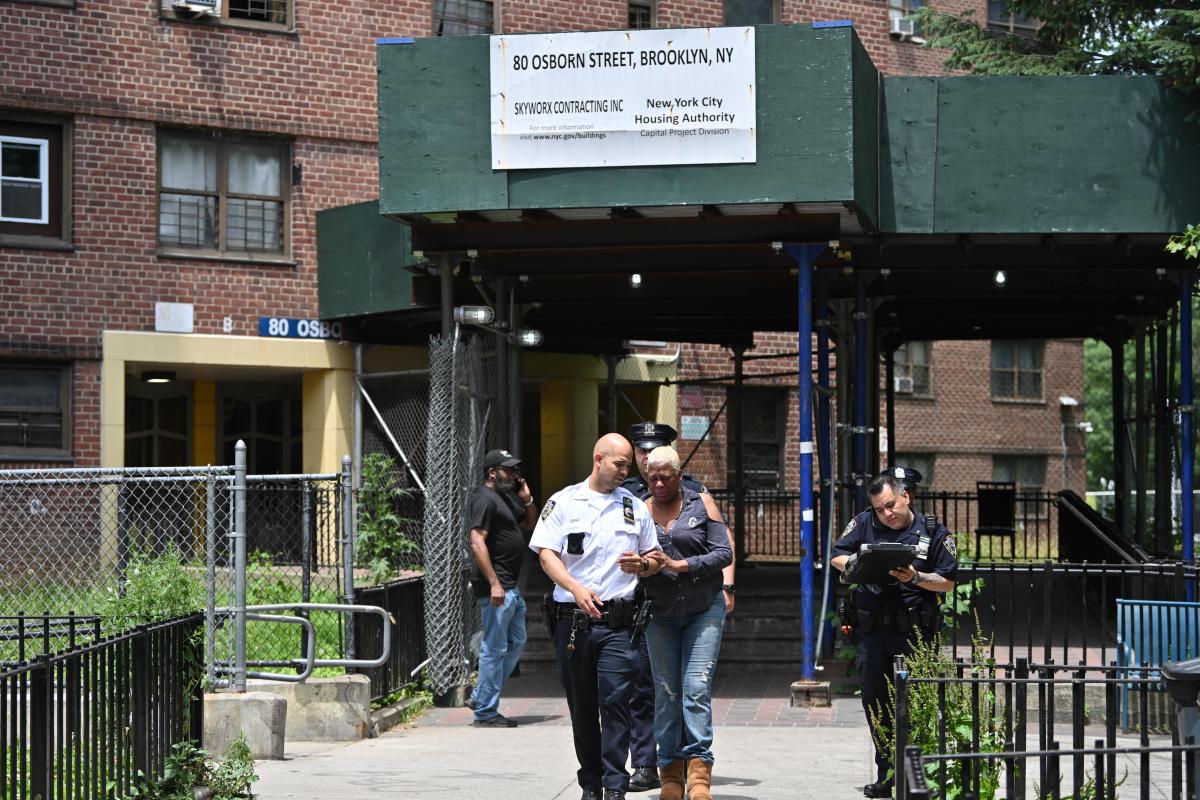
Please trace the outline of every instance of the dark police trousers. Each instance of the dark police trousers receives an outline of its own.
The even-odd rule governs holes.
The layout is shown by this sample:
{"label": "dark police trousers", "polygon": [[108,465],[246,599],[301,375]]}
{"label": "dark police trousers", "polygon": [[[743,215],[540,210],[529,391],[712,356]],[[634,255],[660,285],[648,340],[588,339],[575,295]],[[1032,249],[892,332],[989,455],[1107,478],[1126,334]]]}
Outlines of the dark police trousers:
{"label": "dark police trousers", "polygon": [[637,647],[639,658],[639,664],[630,696],[629,704],[631,716],[630,749],[630,761],[633,767],[654,767],[657,763],[657,751],[653,728],[654,708],[655,704],[653,678],[650,664],[646,637],[644,633],[638,637]]}
{"label": "dark police trousers", "polygon": [[[893,676],[895,656],[908,654],[911,639],[919,634],[914,629],[895,626],[880,626],[868,632],[863,630],[864,626],[860,624],[855,631],[857,642],[859,678],[861,691],[861,701],[871,727],[877,773],[877,782],[889,781],[887,774],[891,770],[893,753],[881,750],[876,733],[877,723],[889,730],[893,729],[892,709],[888,688]],[[919,635],[928,643],[935,634],[932,628],[921,627]]]}
{"label": "dark police trousers", "polygon": [[625,767],[630,740],[631,721],[629,708],[630,690],[639,667],[638,649],[631,642],[632,626],[612,628],[600,621],[578,629],[574,639],[575,651],[569,655],[565,651],[573,627],[569,613],[559,619],[555,633],[558,670],[570,711],[575,749],[580,768],[577,773],[579,785],[584,788],[606,788],[627,791],[629,777]]}

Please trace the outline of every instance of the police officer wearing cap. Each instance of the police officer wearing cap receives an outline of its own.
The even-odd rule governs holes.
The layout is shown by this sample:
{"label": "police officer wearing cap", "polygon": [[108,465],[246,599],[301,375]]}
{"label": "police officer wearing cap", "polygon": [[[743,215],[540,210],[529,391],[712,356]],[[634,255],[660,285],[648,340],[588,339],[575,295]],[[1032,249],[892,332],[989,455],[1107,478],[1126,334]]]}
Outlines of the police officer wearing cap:
{"label": "police officer wearing cap", "polygon": [[927,643],[933,641],[940,628],[939,595],[953,590],[957,576],[956,546],[952,534],[931,515],[919,516],[912,508],[912,492],[921,479],[920,473],[910,468],[894,467],[882,473],[867,487],[871,507],[852,519],[833,546],[832,565],[843,573],[841,581],[853,584],[861,545],[888,542],[912,545],[916,547],[915,560],[909,565],[890,570],[884,583],[859,583],[853,594],[861,699],[871,725],[875,744],[876,781],[863,787],[866,798],[890,798],[893,784],[891,754],[881,751],[875,731],[876,722],[889,729],[892,725],[888,683],[892,676],[895,655],[906,655],[917,635]]}
{"label": "police officer wearing cap", "polygon": [[636,645],[634,596],[638,578],[655,574],[665,562],[647,506],[622,486],[633,461],[633,450],[626,438],[612,432],[600,438],[593,451],[593,471],[587,480],[557,492],[546,503],[528,546],[537,554],[543,570],[555,582],[553,612],[558,672],[570,710],[582,800],[624,800],[630,778],[625,768],[630,732],[629,692],[640,661]]}
{"label": "police officer wearing cap", "polygon": [[[630,699],[630,708],[633,725],[630,742],[630,759],[633,772],[629,787],[629,791],[645,791],[660,787],[653,727],[654,707],[654,687],[646,640],[644,636],[639,640],[640,667]],[[651,496],[651,491],[645,479],[649,454],[657,447],[671,445],[677,437],[677,431],[670,425],[644,420],[629,427],[628,436],[633,445],[639,473],[628,478],[622,486],[643,500]],[[732,563],[723,569],[723,587],[727,614],[732,613],[736,588],[734,581],[734,567]],[[685,472],[681,479],[681,485],[697,493],[707,493],[706,487]],[[729,538],[732,550],[733,538],[730,533]]]}

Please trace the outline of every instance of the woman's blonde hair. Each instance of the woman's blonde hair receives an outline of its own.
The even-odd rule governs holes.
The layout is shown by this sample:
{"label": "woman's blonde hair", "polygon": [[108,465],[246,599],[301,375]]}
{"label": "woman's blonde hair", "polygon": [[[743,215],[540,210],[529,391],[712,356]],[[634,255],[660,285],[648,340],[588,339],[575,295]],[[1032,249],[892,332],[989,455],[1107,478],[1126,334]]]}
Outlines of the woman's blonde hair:
{"label": "woman's blonde hair", "polygon": [[668,467],[678,474],[681,470],[681,463],[679,454],[672,446],[661,446],[652,450],[647,458],[647,462],[646,466],[647,470],[654,466],[663,466]]}

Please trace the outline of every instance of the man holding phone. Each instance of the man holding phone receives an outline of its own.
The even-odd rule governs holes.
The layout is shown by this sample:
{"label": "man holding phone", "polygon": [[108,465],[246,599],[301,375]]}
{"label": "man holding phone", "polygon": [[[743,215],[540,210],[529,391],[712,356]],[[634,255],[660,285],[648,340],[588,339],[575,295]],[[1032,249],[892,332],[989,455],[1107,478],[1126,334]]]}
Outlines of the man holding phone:
{"label": "man holding phone", "polygon": [[517,722],[500,714],[498,709],[501,687],[517,664],[526,641],[525,619],[526,605],[518,587],[520,571],[525,555],[525,537],[521,529],[532,530],[537,520],[537,510],[530,487],[519,474],[520,460],[505,450],[491,450],[483,458],[484,482],[472,499],[469,517],[471,550],[475,561],[471,582],[481,609],[482,633],[477,685],[467,704],[474,710],[474,726],[516,728]]}

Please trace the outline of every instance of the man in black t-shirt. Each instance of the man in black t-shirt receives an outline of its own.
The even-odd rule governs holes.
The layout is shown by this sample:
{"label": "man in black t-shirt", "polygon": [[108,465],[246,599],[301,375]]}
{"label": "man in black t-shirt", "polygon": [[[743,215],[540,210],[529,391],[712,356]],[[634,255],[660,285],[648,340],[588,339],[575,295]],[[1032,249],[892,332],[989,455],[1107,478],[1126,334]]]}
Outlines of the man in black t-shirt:
{"label": "man in black t-shirt", "polygon": [[474,711],[474,725],[488,727],[515,727],[517,722],[498,713],[498,704],[502,685],[517,664],[526,641],[525,621],[526,605],[517,585],[526,550],[526,538],[521,529],[531,530],[537,522],[537,509],[529,486],[519,475],[520,460],[505,450],[492,450],[483,459],[485,481],[472,498],[469,516],[470,542],[475,564],[472,574],[472,584],[481,609],[482,633],[477,684],[468,704]]}

